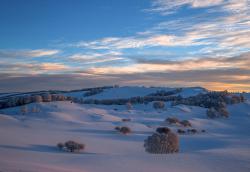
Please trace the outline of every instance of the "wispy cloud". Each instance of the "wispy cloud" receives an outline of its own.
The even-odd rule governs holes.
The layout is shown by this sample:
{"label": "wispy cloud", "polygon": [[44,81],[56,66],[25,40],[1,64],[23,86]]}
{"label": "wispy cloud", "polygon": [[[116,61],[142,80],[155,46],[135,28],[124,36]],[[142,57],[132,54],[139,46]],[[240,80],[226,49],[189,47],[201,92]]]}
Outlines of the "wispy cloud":
{"label": "wispy cloud", "polygon": [[204,58],[193,60],[195,59],[190,59],[178,61],[153,60],[137,59],[137,63],[128,65],[127,66],[123,66],[115,67],[117,66],[105,67],[94,67],[87,70],[91,73],[98,74],[111,74],[109,73],[118,74],[127,74],[136,73],[159,72],[168,72],[173,71],[177,72],[179,71],[200,70],[229,69],[249,69],[250,63],[250,53],[248,53],[243,55],[235,57],[228,58],[224,57],[216,58]]}
{"label": "wispy cloud", "polygon": [[[157,24],[153,27],[138,33],[132,36],[124,37],[108,37],[91,41],[81,41],[69,44],[68,46],[88,49],[93,50],[106,50],[119,51],[129,49],[134,49],[140,51],[146,48],[156,47],[180,47],[190,47],[190,49],[195,46],[201,46],[200,51],[196,51],[195,56],[224,56],[222,55],[232,56],[250,51],[250,41],[248,38],[250,35],[250,6],[249,1],[243,0],[238,1],[232,0],[227,1],[219,0],[211,0],[207,1],[199,0],[179,0],[175,1],[169,0],[154,0],[152,10],[161,14],[177,12],[179,8],[187,5],[191,8],[201,8],[208,7],[203,14],[191,14],[187,16],[183,16],[173,20],[166,18],[166,21],[163,21]],[[209,49],[210,53],[201,50]],[[192,54],[191,51],[186,54]]]}
{"label": "wispy cloud", "polygon": [[250,7],[248,7],[249,3],[248,0],[205,0],[207,1],[201,0],[153,0],[152,7],[152,8],[145,10],[151,12],[155,12],[159,13],[163,15],[168,15],[174,13],[176,13],[178,9],[184,6],[189,6],[189,8],[205,8],[217,6],[226,11],[232,11],[237,12],[246,10]]}
{"label": "wispy cloud", "polygon": [[1,63],[0,61],[0,73],[23,73],[30,74],[47,73],[63,73],[70,69],[67,65],[59,63],[39,63],[41,64],[35,63],[20,63],[22,62],[16,63]]}
{"label": "wispy cloud", "polygon": [[28,57],[33,58],[31,57],[36,57],[51,56],[59,53],[61,51],[59,50],[52,50],[42,49],[28,50],[24,49],[26,50],[7,50],[4,49],[0,50],[0,58],[15,58]]}
{"label": "wispy cloud", "polygon": [[[241,90],[250,91],[250,70],[228,69],[218,69],[216,70],[194,70],[174,72],[166,72],[152,73],[148,72],[146,73],[116,74],[94,75],[88,73],[74,74],[49,74],[51,75],[43,74],[32,74],[34,75],[27,74],[23,75],[17,74],[0,74],[0,92],[21,91],[42,90],[61,89],[66,90],[75,89],[79,89],[85,87],[93,87],[98,86],[119,84],[122,85],[134,85],[157,86],[179,87],[190,86],[202,86],[214,90],[224,90],[226,89],[238,91]],[[18,88],[15,86],[18,85]]]}
{"label": "wispy cloud", "polygon": [[200,38],[193,38],[189,35],[185,36],[187,37],[164,34],[158,34],[149,36],[144,36],[124,37],[114,37],[106,38],[89,42],[83,41],[73,44],[70,45],[72,46],[82,48],[92,49],[97,50],[101,49],[114,50],[131,49],[135,49],[147,47],[164,47],[181,46],[200,45],[207,44],[206,42],[198,41],[196,41]]}
{"label": "wispy cloud", "polygon": [[74,54],[70,56],[69,57],[70,60],[75,62],[79,62],[83,64],[95,64],[99,63],[110,62],[119,60],[123,60],[122,54],[121,52],[113,51],[108,51],[110,52],[98,53],[93,52],[85,53],[80,53]]}

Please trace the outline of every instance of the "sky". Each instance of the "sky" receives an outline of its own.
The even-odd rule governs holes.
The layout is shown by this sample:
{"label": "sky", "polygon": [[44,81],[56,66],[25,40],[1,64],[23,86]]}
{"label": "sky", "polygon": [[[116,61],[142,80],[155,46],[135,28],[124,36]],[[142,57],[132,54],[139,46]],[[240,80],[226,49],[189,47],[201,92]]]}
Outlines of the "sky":
{"label": "sky", "polygon": [[125,0],[27,0],[0,0],[0,92],[27,91],[55,89],[61,89],[66,90],[115,84],[122,85],[136,85],[177,87],[200,86],[213,90],[250,91],[250,0],[244,0]]}

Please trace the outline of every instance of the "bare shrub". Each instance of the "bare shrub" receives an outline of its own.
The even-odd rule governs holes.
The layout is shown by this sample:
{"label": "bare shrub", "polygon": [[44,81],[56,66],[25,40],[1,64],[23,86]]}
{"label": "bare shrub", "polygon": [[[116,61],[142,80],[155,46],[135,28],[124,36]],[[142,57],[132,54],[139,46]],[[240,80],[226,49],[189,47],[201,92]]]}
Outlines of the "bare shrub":
{"label": "bare shrub", "polygon": [[244,94],[240,94],[240,100],[241,102],[245,102],[246,100],[246,98],[242,95]]}
{"label": "bare shrub", "polygon": [[126,135],[127,134],[131,133],[133,131],[128,127],[121,127],[120,130],[121,133]]}
{"label": "bare shrub", "polygon": [[127,102],[126,105],[127,110],[131,110],[133,107],[131,103],[129,102]]}
{"label": "bare shrub", "polygon": [[229,117],[229,113],[226,108],[220,108],[218,111],[220,116],[228,118]]}
{"label": "bare shrub", "polygon": [[40,112],[40,110],[38,106],[33,106],[31,110],[32,113],[36,113]]}
{"label": "bare shrub", "polygon": [[195,129],[188,129],[187,132],[192,134],[196,134],[198,131]]}
{"label": "bare shrub", "polygon": [[185,130],[179,129],[176,131],[180,134],[185,134],[187,132]]}
{"label": "bare shrub", "polygon": [[157,101],[153,103],[153,107],[156,109],[164,109],[165,105],[166,104],[162,101]]}
{"label": "bare shrub", "polygon": [[174,117],[170,117],[166,119],[166,123],[167,122],[170,124],[178,124],[180,122],[178,118]]}
{"label": "bare shrub", "polygon": [[146,152],[157,154],[162,154],[175,153],[179,151],[179,141],[178,137],[175,133],[171,132],[168,132],[168,134],[163,134],[155,133],[151,136],[150,136],[144,141],[144,145]]}
{"label": "bare shrub", "polygon": [[17,105],[17,101],[16,98],[13,97],[13,98],[8,99],[6,103],[6,106],[9,107],[15,107]]}
{"label": "bare shrub", "polygon": [[59,149],[63,149],[64,148],[64,144],[62,143],[58,143],[57,146]]}
{"label": "bare shrub", "polygon": [[52,97],[51,94],[47,93],[42,95],[43,101],[44,102],[51,102],[52,101]]}
{"label": "bare shrub", "polygon": [[43,101],[42,96],[38,95],[36,95],[32,97],[33,101],[34,102],[38,103]]}
{"label": "bare shrub", "polygon": [[130,122],[132,120],[129,118],[125,118],[127,119],[122,119],[123,122]]}
{"label": "bare shrub", "polygon": [[192,126],[190,122],[188,120],[184,120],[180,122],[181,125],[185,127],[191,127]]}
{"label": "bare shrub", "polygon": [[207,117],[212,118],[220,117],[224,117],[228,118],[229,117],[229,113],[226,108],[227,107],[220,107],[220,109],[219,107],[216,111],[215,108],[211,108],[207,110]]}
{"label": "bare shrub", "polygon": [[24,115],[28,112],[28,110],[27,106],[22,106],[20,109],[20,110],[23,116]]}
{"label": "bare shrub", "polygon": [[57,94],[52,94],[51,97],[52,97],[52,101],[65,101],[66,99],[67,98],[63,95]]}
{"label": "bare shrub", "polygon": [[32,102],[31,96],[27,96],[23,97],[23,104],[28,104]]}
{"label": "bare shrub", "polygon": [[217,111],[213,108],[209,108],[206,113],[208,118],[216,118],[218,115]]}
{"label": "bare shrub", "polygon": [[58,143],[57,146],[59,149],[64,149],[70,152],[79,152],[79,151],[84,149],[85,147],[85,145],[80,143],[78,143],[74,141],[71,140],[64,143],[65,144],[61,143]]}
{"label": "bare shrub", "polygon": [[172,130],[167,127],[159,127],[156,129],[156,133],[157,132],[160,134],[169,134],[167,133],[172,132],[170,131]]}

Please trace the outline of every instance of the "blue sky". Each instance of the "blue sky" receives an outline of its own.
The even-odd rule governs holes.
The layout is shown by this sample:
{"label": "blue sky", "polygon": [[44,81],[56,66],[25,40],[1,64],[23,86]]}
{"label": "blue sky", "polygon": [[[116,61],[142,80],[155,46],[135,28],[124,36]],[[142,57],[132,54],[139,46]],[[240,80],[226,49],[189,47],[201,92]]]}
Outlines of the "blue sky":
{"label": "blue sky", "polygon": [[[62,89],[68,89],[111,84],[132,85],[188,86],[203,86],[211,89],[250,90],[250,71],[249,67],[250,55],[250,4],[249,0],[132,0],[73,0],[0,0],[0,82],[8,82],[0,87],[0,92],[13,91],[25,91],[37,89],[55,89],[56,85],[46,84],[40,84],[46,80],[60,80],[64,77],[66,83],[70,78],[71,86],[64,83]],[[26,80],[37,79],[37,84],[27,87]],[[13,87],[17,82],[21,88]]]}
{"label": "blue sky", "polygon": [[42,48],[46,47],[49,48],[49,44],[59,40],[68,41],[90,40],[112,36],[127,36],[148,27],[152,26],[152,22],[147,22],[151,16],[146,13],[141,12],[142,9],[146,8],[150,5],[150,1],[142,0],[129,1],[117,0],[107,0],[103,1],[97,0],[74,0],[73,2],[68,0],[18,0],[1,0],[0,12],[1,26],[0,31],[2,39],[1,40],[1,47],[6,48]]}

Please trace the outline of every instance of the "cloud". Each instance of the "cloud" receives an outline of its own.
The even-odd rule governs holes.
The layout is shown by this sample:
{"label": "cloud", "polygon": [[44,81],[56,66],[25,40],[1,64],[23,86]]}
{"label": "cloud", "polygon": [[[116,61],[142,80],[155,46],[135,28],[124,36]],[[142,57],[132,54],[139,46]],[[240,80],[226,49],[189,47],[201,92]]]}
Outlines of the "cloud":
{"label": "cloud", "polygon": [[47,73],[58,73],[56,72],[62,73],[66,72],[70,67],[64,64],[58,63],[39,63],[41,64],[35,63],[1,63],[0,61],[0,73],[23,73],[30,74]]}
{"label": "cloud", "polygon": [[173,61],[159,60],[160,59],[153,60],[137,59],[136,63],[125,66],[121,66],[117,67],[116,66],[104,67],[95,67],[88,69],[89,72],[95,74],[111,74],[109,73],[118,74],[124,74],[139,73],[156,72],[183,71],[196,70],[200,70],[229,69],[249,69],[250,63],[250,53],[247,53],[240,56],[233,57],[229,58],[225,57],[210,58],[192,59],[181,60],[177,61]]}
{"label": "cloud", "polygon": [[75,62],[79,62],[85,64],[95,64],[99,63],[110,62],[114,61],[123,60],[122,54],[121,52],[113,51],[108,51],[110,52],[100,53],[94,53],[96,52],[88,53],[80,53],[74,54],[70,56],[69,57],[70,60]]}
{"label": "cloud", "polygon": [[[178,87],[189,86],[202,86],[212,90],[223,90],[227,89],[235,91],[250,91],[250,53],[246,53],[239,56],[231,57],[210,58],[181,60],[177,61],[137,59],[135,64],[122,67],[96,67],[89,70],[83,68],[79,69],[61,64],[55,63],[29,64],[0,64],[1,73],[0,76],[0,92],[22,91],[26,91],[60,89],[66,90],[75,89],[79,89],[85,87],[93,87],[98,86],[119,84],[122,85],[135,85],[158,86]],[[21,72],[24,68],[23,75]]]}
{"label": "cloud", "polygon": [[152,7],[151,9],[147,9],[146,11],[155,12],[161,13],[163,15],[167,15],[173,13],[174,13],[181,7],[185,5],[187,5],[191,7],[192,8],[199,8],[215,6],[223,4],[223,0],[153,0]]}
{"label": "cloud", "polygon": [[182,7],[184,6],[188,6],[191,8],[204,8],[215,7],[217,11],[218,9],[229,12],[237,13],[248,10],[249,8],[249,1],[247,0],[152,0],[152,6],[150,9],[146,9],[145,11],[161,13],[159,14],[163,15],[167,15],[175,13]]}
{"label": "cloud", "polygon": [[206,44],[208,43],[196,41],[197,38],[192,39],[191,37],[169,35],[165,34],[157,34],[159,35],[154,35],[147,37],[140,36],[128,37],[115,37],[105,38],[88,42],[84,41],[78,42],[79,43],[70,44],[70,46],[95,50],[102,50],[100,49],[107,50],[114,50],[112,51],[127,49],[135,49],[147,47],[165,47],[180,46],[201,45]]}
{"label": "cloud", "polygon": [[[188,4],[191,9],[194,8],[208,7],[210,8],[205,8],[202,13],[194,13],[190,12],[187,16],[177,16],[172,20],[165,17],[166,21],[159,23],[153,27],[139,33],[141,35],[147,36],[157,34],[164,34],[167,32],[170,36],[174,34],[176,38],[180,37],[182,39],[175,39],[176,45],[182,40],[186,40],[187,44],[191,46],[204,45],[200,50],[195,52],[199,56],[219,56],[223,55],[232,56],[250,51],[250,41],[248,38],[250,35],[250,1],[244,0],[210,1],[180,0],[175,1],[169,0],[155,0],[153,3],[152,11],[165,15],[172,13],[178,13],[180,8]],[[203,49],[209,49],[210,53],[204,53]],[[213,8],[209,7],[213,6]]]}
{"label": "cloud", "polygon": [[122,85],[134,85],[157,86],[177,87],[194,86],[202,86],[212,90],[224,90],[226,89],[234,91],[250,91],[250,70],[228,69],[219,69],[215,70],[192,70],[175,72],[164,72],[156,73],[158,72],[150,73],[151,72],[143,73],[119,74],[115,74],[93,75],[88,73],[74,74],[32,74],[34,75],[26,74],[0,74],[0,92],[28,91],[49,90],[63,90],[78,89],[83,88],[117,84]]}
{"label": "cloud", "polygon": [[[250,6],[249,1],[243,0],[238,1],[232,0],[227,1],[217,0],[210,0],[206,1],[200,0],[178,0],[174,1],[170,0],[157,0],[153,2],[153,7],[157,6],[157,7],[163,11],[156,10],[160,13],[165,10],[168,12],[173,10],[177,13],[179,8],[185,5],[188,5],[192,8],[200,8],[213,6],[213,8],[204,9],[204,13],[190,13],[190,15],[178,17],[173,19],[166,18],[166,20],[157,24],[153,27],[138,33],[132,36],[124,37],[107,37],[100,39],[89,41],[81,41],[69,44],[67,46],[72,47],[83,48],[89,50],[102,50],[121,51],[131,49],[138,51],[141,51],[147,48],[170,48],[168,47],[178,48],[182,50],[188,51],[185,56],[187,56],[189,53],[196,56],[228,56],[228,57],[240,54],[244,52],[248,52],[250,49],[250,41],[248,38],[250,35]],[[190,48],[197,47],[200,46],[200,50],[196,50],[192,52],[186,48]],[[210,50],[206,52],[202,50]]]}
{"label": "cloud", "polygon": [[57,50],[48,50],[44,49],[28,50],[6,50],[2,49],[1,51],[0,49],[0,58],[16,58],[27,57],[31,58],[36,57],[51,56],[59,53],[61,51]]}
{"label": "cloud", "polygon": [[39,66],[40,68],[40,70],[49,71],[58,71],[68,69],[69,67],[63,64],[57,63],[43,63]]}

